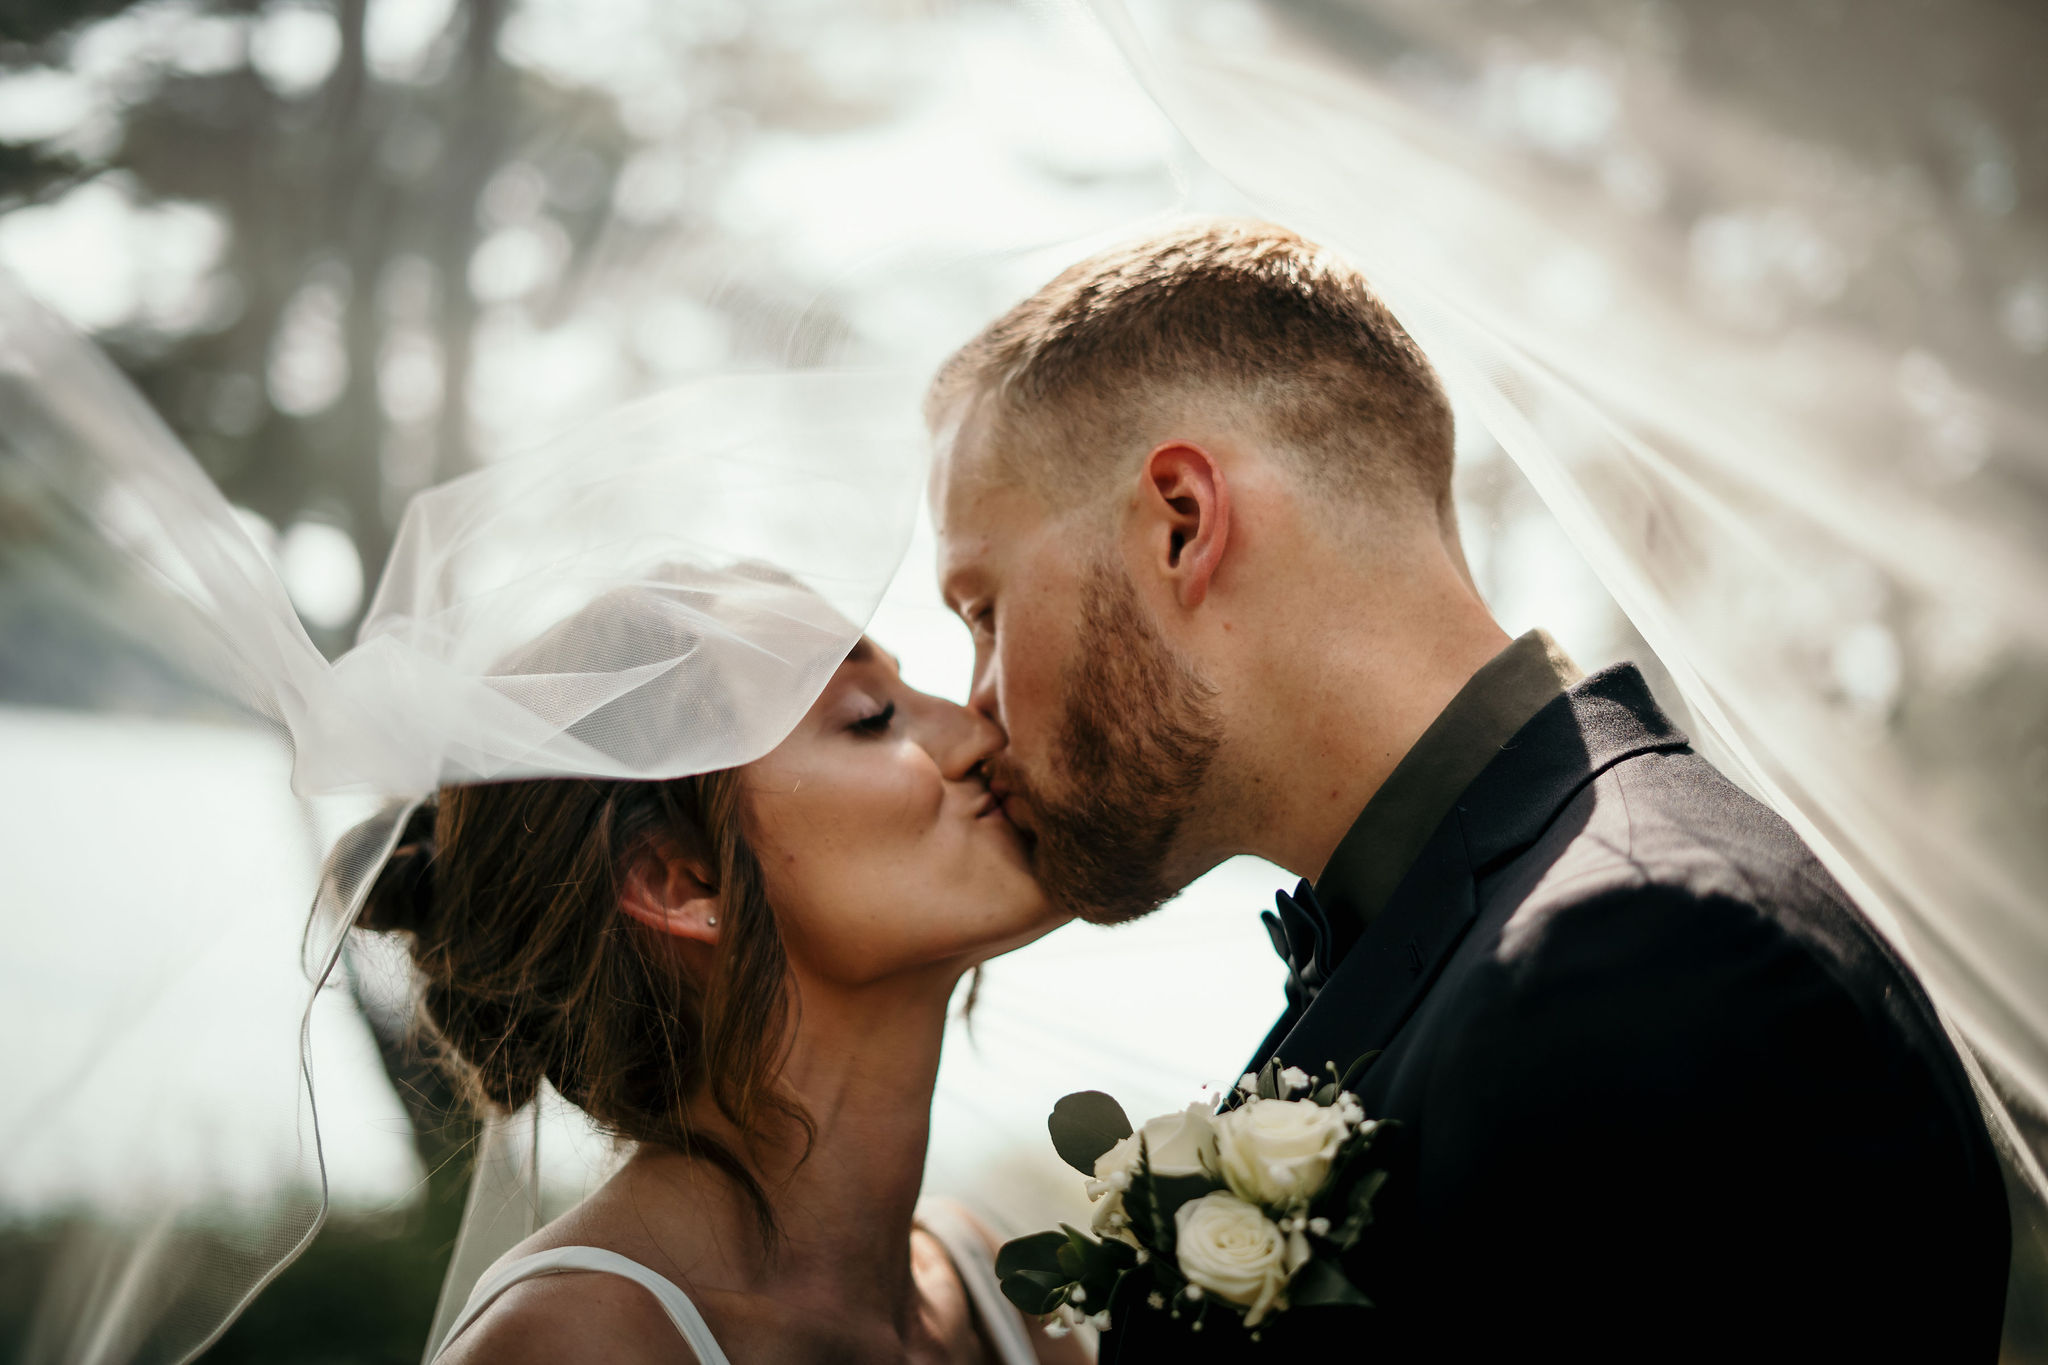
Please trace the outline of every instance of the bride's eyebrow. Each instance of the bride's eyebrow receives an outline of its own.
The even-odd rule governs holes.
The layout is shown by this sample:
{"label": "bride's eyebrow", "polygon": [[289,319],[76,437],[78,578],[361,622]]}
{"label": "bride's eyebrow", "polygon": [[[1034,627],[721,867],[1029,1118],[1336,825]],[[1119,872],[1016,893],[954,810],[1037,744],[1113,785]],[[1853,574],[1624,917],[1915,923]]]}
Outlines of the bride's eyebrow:
{"label": "bride's eyebrow", "polygon": [[901,662],[899,657],[875,644],[867,637],[863,636],[855,644],[846,656],[846,662],[856,664],[866,664],[886,660],[900,676],[901,670]]}

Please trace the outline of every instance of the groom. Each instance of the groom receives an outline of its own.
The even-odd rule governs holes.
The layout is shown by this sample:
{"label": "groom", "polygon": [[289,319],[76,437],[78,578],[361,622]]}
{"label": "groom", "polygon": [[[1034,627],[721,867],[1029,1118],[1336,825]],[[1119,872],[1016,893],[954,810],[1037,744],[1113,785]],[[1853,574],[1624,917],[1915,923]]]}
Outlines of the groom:
{"label": "groom", "polygon": [[[1077,264],[991,325],[942,368],[927,407],[944,450],[932,484],[944,594],[975,635],[974,705],[1010,735],[990,777],[1056,898],[1103,924],[1143,916],[1230,855],[1258,854],[1307,879],[1272,925],[1291,970],[1285,1011],[1249,1058],[1317,1069],[1380,1051],[1356,1086],[1369,1115],[1399,1121],[1404,1153],[1377,1209],[1379,1309],[1317,1308],[1281,1315],[1265,1349],[1314,1346],[1348,1360],[1994,1360],[2009,1261],[2007,1211],[1999,1170],[1964,1071],[1922,989],[1788,827],[1696,756],[1628,664],[1585,677],[1542,631],[1509,640],[1478,596],[1462,555],[1451,501],[1452,415],[1431,366],[1357,273],[1324,250],[1269,224],[1222,220],[1182,228]],[[1141,1302],[1116,1303],[1104,1362],[1202,1359],[1205,1341]]]}

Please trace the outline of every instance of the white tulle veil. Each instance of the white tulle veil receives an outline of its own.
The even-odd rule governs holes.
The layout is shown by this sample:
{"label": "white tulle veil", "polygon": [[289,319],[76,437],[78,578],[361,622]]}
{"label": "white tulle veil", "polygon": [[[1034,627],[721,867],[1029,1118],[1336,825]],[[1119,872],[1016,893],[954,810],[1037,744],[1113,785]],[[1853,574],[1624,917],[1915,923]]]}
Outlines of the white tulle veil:
{"label": "white tulle veil", "polygon": [[[736,766],[769,751],[800,719],[862,630],[904,554],[922,487],[927,452],[909,376],[862,372],[743,375],[702,381],[637,403],[542,447],[429,490],[411,503],[357,645],[331,664],[309,641],[273,568],[211,482],[101,356],[4,278],[0,285],[0,417],[16,482],[62,502],[56,513],[119,554],[127,590],[148,594],[160,660],[242,725],[277,742],[276,776],[331,825],[301,965],[317,989],[332,977],[353,918],[413,806],[445,784],[552,775],[655,780]],[[327,1197],[308,1012],[298,1038],[255,1039],[262,1065],[246,1066],[250,1107],[301,1116],[259,1159],[256,1204],[236,1223],[220,1219],[220,1189],[155,1194],[51,1290],[70,1333],[48,1347],[63,1358],[181,1358],[202,1347],[316,1231]],[[144,1000],[120,1029],[121,1078],[208,1040],[152,1023]],[[88,1071],[65,1101],[151,1120],[150,1094],[106,1095]],[[228,973],[211,984],[233,994],[253,985]]]}
{"label": "white tulle veil", "polygon": [[[1149,7],[1099,0],[1095,8],[1145,85],[1204,159],[1269,215],[1342,252],[1363,269],[1437,365],[1458,402],[1513,458],[1677,686],[1695,745],[1791,821],[1929,985],[1970,1068],[2006,1167],[2016,1226],[2008,1353],[2043,1351],[2048,1235],[2042,1163],[2048,1147],[2048,942],[2040,795],[2022,774],[2041,757],[1974,752],[1956,743],[1957,719],[1996,704],[2005,679],[2040,679],[2048,662],[2048,545],[2035,482],[2044,466],[2042,341],[2026,328],[2027,253],[1976,203],[1945,210],[1884,185],[1884,169],[1758,128],[1751,113],[1689,86],[1672,45],[1675,14],[1648,5],[1604,28],[1589,14],[1434,13],[1396,4]],[[1946,252],[1984,250],[1996,265],[1922,312],[1833,309],[1851,272],[1902,268],[1936,239]],[[1846,32],[1831,91],[1884,103],[1875,56]],[[1685,192],[1729,207],[1697,216],[1677,242],[1662,202]],[[2012,174],[1994,148],[1973,173]],[[1954,38],[1959,50],[1990,39],[1990,25]]]}
{"label": "white tulle veil", "polygon": [[[1176,207],[1248,209],[1294,226],[1358,263],[1436,362],[1459,408],[1461,457],[1504,451],[1647,645],[1654,680],[1704,753],[1791,819],[1928,984],[1971,1062],[2015,1192],[2014,1358],[2046,1341],[2041,1154],[2048,1123],[2047,717],[2048,502],[2038,490],[2048,446],[2048,266],[2010,216],[1949,205],[1824,138],[1784,135],[1675,58],[1667,6],[1622,24],[1567,6],[1195,3],[1145,6],[1100,0],[1091,21],[1187,143]],[[63,536],[119,552],[120,581],[79,580],[74,594],[261,750],[248,761],[303,796],[304,838],[329,861],[299,969],[295,1037],[246,1040],[247,1110],[296,1116],[284,1140],[235,1157],[265,1178],[111,1206],[102,1237],[61,1264],[46,1290],[37,1359],[176,1359],[198,1349],[314,1234],[325,1205],[312,1011],[304,982],[331,972],[353,907],[415,801],[441,783],[523,775],[669,776],[735,764],[770,748],[807,705],[875,609],[911,539],[924,460],[914,373],[733,376],[659,396],[425,495],[409,511],[358,645],[331,665],[307,639],[274,572],[203,473],[105,361],[11,286],[0,286],[0,493],[31,489]],[[1142,1106],[1163,1068],[1156,1028],[1112,1011],[1094,1039],[1059,1030],[1039,988],[1009,987],[999,963],[976,1018],[995,1055],[1056,1052],[1046,1085],[1097,1083]],[[529,1111],[488,1125],[436,1332],[484,1265],[540,1218],[539,1116]],[[219,1043],[150,1028],[176,1008],[146,994],[75,1047],[76,1079],[52,1110],[151,1119],[163,1099],[136,1086],[155,1056]],[[590,657],[574,667],[556,639],[544,673],[507,673],[522,648],[572,617],[590,624]],[[1896,309],[1857,294],[1859,278],[1927,269],[1953,284]],[[942,1075],[941,1105],[984,1113],[1014,1072]],[[1892,80],[1876,49],[1844,35],[1840,90]],[[1068,933],[1043,949],[1076,973],[1119,951]],[[1101,240],[1099,222],[1086,242],[1027,242],[1040,274]],[[227,959],[180,990],[254,990]],[[296,936],[316,886],[261,909]],[[234,848],[165,852],[200,877]],[[1175,959],[1124,957],[1116,972],[1172,974]],[[2021,203],[2048,190],[2008,155]],[[77,1141],[55,1117],[17,1141]],[[1484,561],[1490,528],[1467,515],[1468,546]]]}

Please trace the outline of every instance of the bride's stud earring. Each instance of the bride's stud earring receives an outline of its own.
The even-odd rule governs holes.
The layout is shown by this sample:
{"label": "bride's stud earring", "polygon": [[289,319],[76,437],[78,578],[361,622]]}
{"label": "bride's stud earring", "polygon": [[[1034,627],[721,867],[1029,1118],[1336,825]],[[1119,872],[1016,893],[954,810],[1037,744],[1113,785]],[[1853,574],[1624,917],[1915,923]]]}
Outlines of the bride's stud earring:
{"label": "bride's stud earring", "polygon": [[714,915],[709,915],[706,919],[707,926],[714,927],[718,924],[718,917]]}

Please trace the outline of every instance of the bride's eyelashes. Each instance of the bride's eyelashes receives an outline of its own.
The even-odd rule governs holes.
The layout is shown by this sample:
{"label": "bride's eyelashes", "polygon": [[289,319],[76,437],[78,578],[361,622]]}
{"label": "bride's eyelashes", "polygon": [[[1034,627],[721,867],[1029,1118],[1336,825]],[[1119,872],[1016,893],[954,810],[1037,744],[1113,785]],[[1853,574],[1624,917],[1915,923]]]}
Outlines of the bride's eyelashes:
{"label": "bride's eyelashes", "polygon": [[880,735],[887,732],[896,714],[897,709],[894,702],[889,702],[876,711],[853,722],[848,728],[863,735]]}

